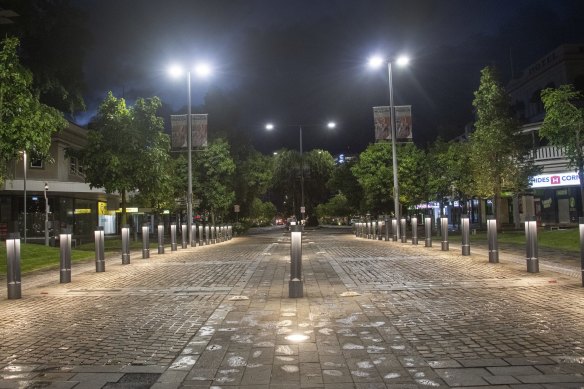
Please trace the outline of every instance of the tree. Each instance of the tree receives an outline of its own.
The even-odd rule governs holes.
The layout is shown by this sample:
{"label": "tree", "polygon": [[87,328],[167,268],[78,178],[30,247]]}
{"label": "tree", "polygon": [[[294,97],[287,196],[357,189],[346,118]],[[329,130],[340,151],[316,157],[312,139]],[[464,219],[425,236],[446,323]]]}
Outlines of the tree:
{"label": "tree", "polygon": [[333,169],[330,180],[327,182],[327,186],[332,193],[342,194],[346,197],[349,207],[356,211],[360,210],[361,206],[361,202],[363,195],[363,190],[354,174],[351,170],[355,163],[354,161],[348,161],[348,162],[337,164]]}
{"label": "tree", "polygon": [[328,151],[316,149],[303,154],[304,160],[304,166],[305,172],[304,176],[305,184],[305,200],[306,214],[309,215],[313,214],[316,206],[321,203],[326,201],[329,196],[329,190],[325,184],[329,181],[334,167],[334,159]]}
{"label": "tree", "polygon": [[[481,196],[493,198],[495,213],[499,228],[501,228],[501,196],[503,189],[517,188],[520,179],[526,176],[525,172],[528,167],[526,163],[527,150],[517,132],[518,126],[511,114],[508,95],[496,76],[495,70],[491,67],[486,67],[481,72],[480,84],[473,102],[476,112],[475,132],[470,135],[471,164],[476,186],[476,193]],[[525,179],[524,188],[528,184]]]}
{"label": "tree", "polygon": [[564,152],[569,161],[570,167],[576,168],[580,181],[581,202],[582,206],[580,216],[584,216],[584,109],[581,104],[584,96],[581,92],[576,91],[572,85],[563,85],[556,89],[544,89],[541,94],[546,114],[539,135],[544,138],[548,139],[551,144],[564,150]]}
{"label": "tree", "polygon": [[66,127],[68,123],[58,111],[39,102],[38,96],[33,93],[32,84],[33,80],[31,72],[21,66],[17,54],[19,43],[17,38],[8,38],[2,41],[2,47],[0,51],[0,157],[0,184],[4,182],[6,175],[6,166],[9,161],[16,159],[20,151],[26,151],[32,153],[35,158],[45,159],[48,155],[52,134]]}
{"label": "tree", "polygon": [[356,178],[363,189],[363,197],[366,209],[365,210],[374,214],[390,213],[393,208],[393,184],[392,159],[390,143],[380,142],[379,143],[371,144],[359,156],[359,160],[351,169]]}
{"label": "tree", "polygon": [[399,189],[400,204],[404,207],[413,206],[420,204],[426,199],[425,197],[428,178],[430,174],[430,170],[427,164],[426,153],[421,149],[417,147],[412,143],[407,143],[398,147],[398,167]]}
{"label": "tree", "polygon": [[102,187],[109,193],[120,193],[122,200],[122,214],[121,225],[126,225],[126,216],[127,194],[132,191],[140,191],[142,197],[153,202],[168,190],[171,178],[169,149],[170,143],[168,136],[163,133],[163,119],[155,115],[161,104],[159,98],[138,99],[133,107],[128,108],[124,99],[114,97],[110,91],[100,106],[95,120],[91,125],[91,130],[88,135],[88,144],[81,150],[68,150],[69,154],[78,157],[85,168],[86,180],[92,187]]}
{"label": "tree", "polygon": [[34,76],[33,88],[39,95],[40,101],[64,112],[72,113],[86,108],[83,99],[84,85],[83,68],[85,57],[85,52],[91,42],[91,37],[86,25],[86,16],[68,0],[1,0],[1,8],[14,10],[19,16],[13,19],[13,23],[0,25],[1,34],[19,37],[22,43],[22,63],[31,70]]}
{"label": "tree", "polygon": [[321,219],[326,218],[341,217],[348,223],[348,219],[354,211],[354,209],[350,207],[346,196],[339,193],[331,198],[329,201],[323,204],[319,204],[316,209],[317,216]]}
{"label": "tree", "polygon": [[239,161],[236,165],[235,183],[237,190],[236,196],[238,202],[241,206],[243,216],[250,215],[251,206],[254,199],[263,197],[270,187],[273,174],[273,159],[254,150],[242,161]]}
{"label": "tree", "polygon": [[197,198],[202,199],[201,207],[210,211],[213,224],[218,216],[225,216],[230,206],[234,203],[235,197],[235,193],[233,189],[233,175],[235,172],[235,164],[230,154],[230,149],[229,145],[225,139],[218,139],[211,142],[207,148],[196,154],[193,164],[193,191]]}

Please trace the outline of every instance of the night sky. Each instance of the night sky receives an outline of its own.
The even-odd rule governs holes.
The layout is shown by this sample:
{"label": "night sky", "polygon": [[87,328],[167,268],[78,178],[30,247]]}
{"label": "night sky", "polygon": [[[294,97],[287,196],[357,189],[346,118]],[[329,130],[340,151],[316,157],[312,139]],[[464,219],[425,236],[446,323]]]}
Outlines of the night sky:
{"label": "night sky", "polygon": [[[374,140],[372,106],[389,104],[387,69],[370,70],[366,61],[373,53],[388,56],[408,54],[412,62],[407,69],[393,68],[395,103],[412,105],[414,141],[422,147],[439,135],[447,139],[460,134],[472,119],[472,93],[478,86],[480,68],[496,64],[505,83],[528,65],[563,43],[584,43],[584,1],[503,0],[367,1],[314,0],[308,1],[255,0],[251,1],[222,0],[204,1],[180,0],[76,0],[77,4],[87,13],[93,40],[84,68],[87,86],[86,103],[89,111],[77,115],[76,120],[85,124],[109,89],[131,102],[137,97],[159,96],[166,105],[165,112],[186,113],[186,80],[172,80],[165,71],[171,63],[180,62],[186,64],[207,60],[214,68],[214,75],[206,80],[192,80],[193,113],[204,113],[203,103],[209,92],[223,96],[231,116],[236,111],[236,130],[250,137],[255,148],[266,153],[285,147],[298,148],[298,130],[281,125],[304,124],[304,149],[323,148],[335,153],[358,153]],[[268,134],[263,127],[268,120],[281,127]],[[323,126],[329,120],[336,120],[338,128],[332,131]],[[216,130],[217,117],[209,117],[209,132]]]}

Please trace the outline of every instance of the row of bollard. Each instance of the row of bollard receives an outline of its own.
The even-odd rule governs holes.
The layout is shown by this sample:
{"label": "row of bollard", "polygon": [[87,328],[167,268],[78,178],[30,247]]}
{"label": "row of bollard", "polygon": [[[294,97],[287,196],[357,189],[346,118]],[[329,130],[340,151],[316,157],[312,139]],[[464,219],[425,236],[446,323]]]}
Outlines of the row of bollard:
{"label": "row of bollard", "polygon": [[[7,261],[7,277],[8,299],[19,299],[23,296],[21,290],[20,249],[20,233],[13,233],[6,239]],[[191,238],[191,247],[214,244],[233,239],[233,229],[232,225],[214,226],[193,225]],[[72,235],[69,231],[59,234],[60,258],[60,283],[71,283],[71,257]],[[96,272],[105,272],[105,237],[103,228],[99,227],[94,233],[95,245],[95,260]],[[130,264],[130,228],[126,226],[121,229],[122,247],[122,265]],[[149,228],[146,224],[142,229],[142,259],[150,258]],[[158,254],[164,254],[165,249],[164,242],[164,225],[158,225],[157,229],[158,235]],[[178,247],[176,233],[177,225],[172,223],[170,232],[171,242],[171,251],[177,251]],[[187,227],[184,223],[181,227],[182,238],[181,247],[187,249]]]}
{"label": "row of bollard", "polygon": [[[392,234],[394,242],[398,240],[397,231],[397,222],[395,218],[390,219],[386,217],[382,220],[354,223],[354,232],[356,237],[379,240],[384,236],[387,242]],[[537,221],[533,218],[525,222],[526,252],[527,271],[531,273],[539,273],[539,266],[537,236]],[[499,263],[496,219],[489,217],[487,224],[488,258],[490,263]],[[470,256],[470,218],[464,215],[461,219],[461,231],[462,235],[461,252],[463,256]],[[441,251],[449,251],[448,228],[448,217],[440,217]],[[424,220],[425,240],[425,247],[432,247],[432,217],[426,216]],[[411,217],[411,241],[414,246],[418,244],[417,228],[418,222],[417,217]],[[407,243],[407,218],[400,218],[401,243]],[[584,217],[580,224],[580,230],[582,253],[584,253]],[[584,287],[584,254],[581,254],[583,281]]]}

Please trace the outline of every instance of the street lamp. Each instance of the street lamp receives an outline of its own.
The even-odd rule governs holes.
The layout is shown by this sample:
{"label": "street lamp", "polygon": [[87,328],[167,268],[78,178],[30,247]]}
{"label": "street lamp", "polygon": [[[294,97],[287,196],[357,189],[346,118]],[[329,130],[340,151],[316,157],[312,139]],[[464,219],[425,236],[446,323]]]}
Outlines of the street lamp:
{"label": "street lamp", "polygon": [[[382,57],[374,56],[369,59],[369,66],[373,68],[377,68],[387,61],[390,99],[390,119],[391,131],[392,151],[393,173],[393,180],[394,186],[393,190],[394,198],[394,209],[395,217],[398,221],[400,217],[399,192],[398,169],[397,162],[396,139],[395,112],[395,108],[393,98],[392,69],[392,63],[394,62],[399,66],[407,66],[409,62],[409,58],[405,56],[401,56],[395,59],[384,60]],[[400,239],[399,223],[396,227],[397,239]]]}
{"label": "street lamp", "polygon": [[[192,243],[192,216],[193,212],[192,205],[192,130],[191,99],[191,70],[186,70],[187,78],[188,111],[187,116],[187,145],[188,172],[187,195],[187,232],[189,236],[188,242]],[[193,72],[200,77],[208,77],[211,73],[211,68],[206,64],[201,63],[194,67]],[[169,69],[169,74],[175,78],[182,76],[186,71],[179,65],[172,65]]]}
{"label": "street lamp", "polygon": [[49,221],[48,217],[50,209],[49,210],[49,205],[48,201],[47,192],[49,189],[49,185],[45,181],[44,188],[45,208],[45,246],[49,246]]}
{"label": "street lamp", "polygon": [[[304,196],[304,173],[303,154],[303,150],[302,129],[303,125],[299,124],[295,125],[285,125],[281,127],[298,127],[299,131],[299,146],[301,166],[301,204],[300,206],[301,220],[304,220],[305,209]],[[269,131],[273,130],[276,126],[272,123],[267,123],[264,128]],[[327,128],[332,129],[336,128],[336,123],[330,120],[327,124]]]}

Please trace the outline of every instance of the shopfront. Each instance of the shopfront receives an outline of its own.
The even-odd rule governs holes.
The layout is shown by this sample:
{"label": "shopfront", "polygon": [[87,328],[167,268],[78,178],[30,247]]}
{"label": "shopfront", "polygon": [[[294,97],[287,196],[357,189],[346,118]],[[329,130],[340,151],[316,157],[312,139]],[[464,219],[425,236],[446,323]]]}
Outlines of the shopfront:
{"label": "shopfront", "polygon": [[580,181],[577,172],[566,172],[562,173],[543,174],[529,178],[534,197],[534,206],[535,214],[539,222],[543,225],[565,225],[578,223],[578,218],[579,212],[582,208],[580,192]]}

